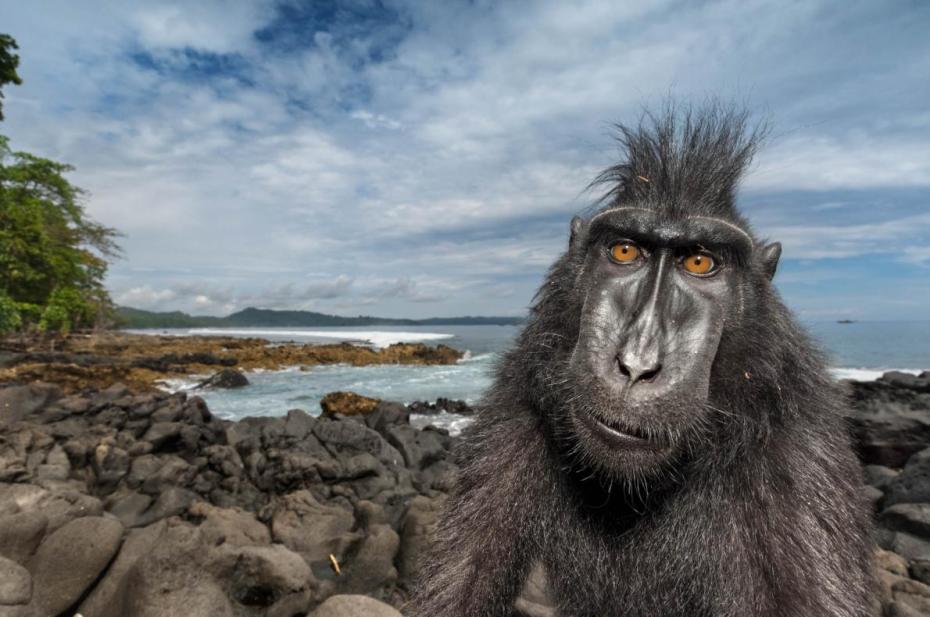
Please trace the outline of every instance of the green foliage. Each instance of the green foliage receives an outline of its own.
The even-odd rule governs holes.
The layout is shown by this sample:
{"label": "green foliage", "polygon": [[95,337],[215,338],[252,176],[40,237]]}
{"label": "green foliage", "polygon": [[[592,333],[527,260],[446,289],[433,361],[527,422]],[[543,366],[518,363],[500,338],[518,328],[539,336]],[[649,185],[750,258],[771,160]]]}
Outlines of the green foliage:
{"label": "green foliage", "polygon": [[92,322],[95,312],[95,307],[76,288],[56,288],[49,297],[48,303],[42,313],[38,326],[39,330],[43,332],[56,331],[63,335],[67,335],[74,325]]}
{"label": "green foliage", "polygon": [[[0,88],[7,84],[11,83],[15,85],[19,85],[23,82],[17,72],[17,68],[19,64],[19,56],[13,52],[18,49],[18,45],[12,37],[6,34],[0,34]],[[0,120],[4,120],[2,104],[3,94],[0,90]]]}
{"label": "green foliage", "polygon": [[22,321],[22,317],[16,303],[8,296],[0,292],[0,334],[8,333],[20,328]]}
{"label": "green foliage", "polygon": [[116,256],[119,250],[115,242],[116,232],[91,220],[80,203],[83,193],[66,179],[64,174],[72,170],[70,166],[23,152],[11,151],[7,137],[0,136],[0,292],[13,299],[20,308],[19,312],[26,324],[38,321],[44,330],[69,329],[91,325],[98,308],[108,306],[109,300],[103,285],[108,258]]}

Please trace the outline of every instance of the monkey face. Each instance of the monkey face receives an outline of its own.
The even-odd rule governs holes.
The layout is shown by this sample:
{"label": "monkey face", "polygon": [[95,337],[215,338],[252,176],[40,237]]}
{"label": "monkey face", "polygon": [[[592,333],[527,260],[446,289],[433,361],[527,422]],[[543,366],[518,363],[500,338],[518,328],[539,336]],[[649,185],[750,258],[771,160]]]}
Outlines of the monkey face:
{"label": "monkey face", "polygon": [[726,327],[745,307],[753,245],[750,235],[730,221],[702,216],[666,218],[647,208],[624,207],[604,211],[582,226],[573,223],[572,248],[581,265],[576,292],[584,297],[579,320],[578,337],[568,363],[571,387],[568,429],[576,436],[577,449],[597,466],[622,475],[638,476],[662,469],[707,428],[709,385],[718,347]]}

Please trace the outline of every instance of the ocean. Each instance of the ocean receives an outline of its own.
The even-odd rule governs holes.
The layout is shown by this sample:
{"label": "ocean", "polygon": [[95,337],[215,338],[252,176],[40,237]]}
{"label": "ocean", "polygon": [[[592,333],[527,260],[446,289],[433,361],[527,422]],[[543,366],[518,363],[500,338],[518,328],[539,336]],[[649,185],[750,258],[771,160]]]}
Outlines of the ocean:
{"label": "ocean", "polygon": [[[359,328],[313,328],[181,329],[136,331],[153,334],[252,336],[278,342],[290,341],[305,342],[365,341],[378,347],[401,341],[447,344],[466,353],[462,361],[453,366],[407,366],[389,365],[358,367],[339,365],[314,367],[306,371],[295,367],[279,371],[249,372],[250,386],[241,389],[198,391],[216,415],[230,419],[252,416],[276,416],[296,407],[315,415],[319,413],[319,400],[329,391],[350,390],[364,395],[407,403],[417,400],[433,400],[440,397],[476,402],[490,383],[495,361],[520,330],[515,326],[460,326],[400,327],[378,326]],[[907,322],[859,322],[844,324],[832,322],[809,322],[804,325],[829,353],[833,373],[838,378],[871,380],[888,370],[915,372],[930,370],[930,321]],[[433,423],[446,426],[455,432],[460,428],[461,418],[450,416],[413,419],[416,424]],[[198,377],[166,382],[163,386],[170,391],[187,390],[197,383]]]}

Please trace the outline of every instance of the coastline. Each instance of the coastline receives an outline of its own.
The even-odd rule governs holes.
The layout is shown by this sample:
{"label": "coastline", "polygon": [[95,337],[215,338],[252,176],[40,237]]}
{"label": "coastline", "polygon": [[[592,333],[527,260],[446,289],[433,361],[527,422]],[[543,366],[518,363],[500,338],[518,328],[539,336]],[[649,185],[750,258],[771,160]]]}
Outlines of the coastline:
{"label": "coastline", "polygon": [[[24,371],[0,386],[0,565],[17,583],[11,614],[153,615],[177,612],[195,617],[211,615],[304,615],[335,595],[364,594],[403,611],[436,520],[459,471],[452,451],[459,438],[430,424],[444,415],[466,420],[470,409],[452,400],[413,404],[340,396],[324,411],[293,409],[278,417],[219,418],[196,392],[167,393],[139,384],[99,384],[76,389],[74,379],[60,384],[36,382]],[[845,381],[852,403],[848,422],[864,468],[863,498],[871,504],[876,517],[876,570],[886,611],[930,608],[930,374],[889,373],[874,381]],[[101,366],[123,366],[175,354],[204,352],[148,338],[157,344],[140,346],[109,338],[110,354],[78,345],[54,352],[4,350],[4,354],[52,353],[51,366],[68,356],[78,368],[94,371]],[[545,576],[537,573],[519,603],[525,617],[554,616],[545,597]],[[246,349],[237,361],[269,346],[247,340],[241,348],[198,337],[217,355]],[[420,362],[447,360],[453,356],[412,346],[402,348]],[[284,357],[330,358],[295,345]],[[358,353],[353,346],[336,345],[325,353]],[[193,364],[166,362],[169,374]],[[214,371],[222,365],[201,364]]]}

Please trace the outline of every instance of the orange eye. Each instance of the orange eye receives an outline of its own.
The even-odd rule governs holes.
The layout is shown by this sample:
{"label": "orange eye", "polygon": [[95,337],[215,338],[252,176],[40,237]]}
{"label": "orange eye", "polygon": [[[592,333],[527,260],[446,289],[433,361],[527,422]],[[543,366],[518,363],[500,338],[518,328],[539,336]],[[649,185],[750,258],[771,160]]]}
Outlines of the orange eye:
{"label": "orange eye", "polygon": [[621,243],[612,246],[610,249],[610,255],[613,260],[617,262],[626,264],[635,261],[640,255],[640,251],[637,246],[631,243]]}
{"label": "orange eye", "polygon": [[714,270],[716,264],[714,260],[710,255],[702,253],[694,253],[685,257],[682,263],[685,270],[691,274],[700,275],[704,275],[709,273]]}

